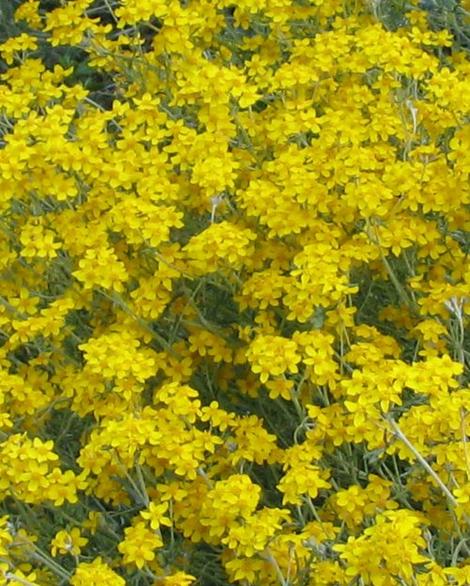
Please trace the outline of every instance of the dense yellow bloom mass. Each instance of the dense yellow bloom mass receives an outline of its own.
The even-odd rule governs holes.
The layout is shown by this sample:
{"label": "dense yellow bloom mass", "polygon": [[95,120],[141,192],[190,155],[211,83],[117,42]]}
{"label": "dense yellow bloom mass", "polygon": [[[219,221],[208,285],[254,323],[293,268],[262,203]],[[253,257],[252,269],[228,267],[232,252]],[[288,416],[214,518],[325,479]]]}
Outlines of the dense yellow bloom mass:
{"label": "dense yellow bloom mass", "polygon": [[0,584],[188,586],[192,584],[256,586],[467,586],[470,582],[470,332],[470,194],[469,1],[327,0],[214,0],[17,0],[0,4],[0,546]]}
{"label": "dense yellow bloom mass", "polygon": [[125,586],[125,582],[124,579],[114,572],[98,557],[90,563],[82,563],[78,565],[75,573],[71,579],[70,584],[73,586],[97,586],[101,585],[106,586]]}
{"label": "dense yellow bloom mass", "polygon": [[277,376],[287,372],[298,373],[297,363],[300,362],[300,356],[296,353],[297,347],[296,343],[292,340],[285,339],[279,336],[259,336],[254,340],[246,354],[248,359],[251,363],[252,372],[259,374],[261,382],[265,383],[270,375]]}

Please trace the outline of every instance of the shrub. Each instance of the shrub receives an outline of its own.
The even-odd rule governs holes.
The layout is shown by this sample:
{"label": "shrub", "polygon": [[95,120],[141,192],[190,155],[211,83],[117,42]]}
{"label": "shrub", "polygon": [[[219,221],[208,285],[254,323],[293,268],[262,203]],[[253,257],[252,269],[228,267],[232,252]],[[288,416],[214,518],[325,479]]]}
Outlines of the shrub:
{"label": "shrub", "polygon": [[469,117],[468,2],[421,2],[340,0],[229,2],[158,0],[75,0],[1,2],[0,148],[0,491],[2,499],[0,584],[258,585],[307,586],[467,585],[470,581],[469,312]]}

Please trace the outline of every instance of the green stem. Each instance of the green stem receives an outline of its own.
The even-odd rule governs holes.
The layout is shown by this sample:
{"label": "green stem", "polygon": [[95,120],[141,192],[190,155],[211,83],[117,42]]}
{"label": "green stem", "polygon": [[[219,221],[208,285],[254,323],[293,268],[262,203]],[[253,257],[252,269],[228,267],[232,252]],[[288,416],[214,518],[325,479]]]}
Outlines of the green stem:
{"label": "green stem", "polygon": [[443,492],[452,508],[456,508],[458,505],[457,501],[448,488],[434,470],[420,453],[407,437],[396,422],[387,416],[386,420],[392,428],[395,436],[399,438],[408,448],[413,454],[422,466],[430,475],[432,477]]}
{"label": "green stem", "polygon": [[18,582],[16,583],[22,584],[26,586],[35,586],[37,585],[33,583],[24,578],[15,575],[14,573],[10,572],[6,572],[5,574],[5,578],[10,582]]}
{"label": "green stem", "polygon": [[267,561],[272,565],[275,571],[281,586],[289,586],[289,584],[286,579],[285,579],[280,567],[276,559],[270,551],[268,549],[268,552],[266,556]]}
{"label": "green stem", "polygon": [[143,476],[141,467],[138,463],[135,467],[139,484],[141,488],[141,493],[144,498],[145,504],[147,508],[150,502],[150,501]]}
{"label": "green stem", "polygon": [[305,499],[310,510],[315,519],[320,523],[322,523],[322,521],[318,514],[310,496],[308,494]]}
{"label": "green stem", "polygon": [[55,574],[61,578],[69,581],[71,576],[71,575],[58,564],[49,556],[46,554],[38,547],[34,544],[32,545],[35,551],[31,555],[47,567]]}

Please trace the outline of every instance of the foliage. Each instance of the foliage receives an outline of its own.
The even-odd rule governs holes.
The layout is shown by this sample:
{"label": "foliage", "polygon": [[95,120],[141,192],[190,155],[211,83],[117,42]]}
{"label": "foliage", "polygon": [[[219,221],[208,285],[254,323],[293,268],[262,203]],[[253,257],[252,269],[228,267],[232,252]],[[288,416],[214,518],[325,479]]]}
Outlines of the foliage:
{"label": "foliage", "polygon": [[0,584],[53,585],[123,585],[464,586],[470,582],[469,202],[469,3],[465,1],[305,0],[216,1],[202,0],[28,0],[0,3],[0,496]]}

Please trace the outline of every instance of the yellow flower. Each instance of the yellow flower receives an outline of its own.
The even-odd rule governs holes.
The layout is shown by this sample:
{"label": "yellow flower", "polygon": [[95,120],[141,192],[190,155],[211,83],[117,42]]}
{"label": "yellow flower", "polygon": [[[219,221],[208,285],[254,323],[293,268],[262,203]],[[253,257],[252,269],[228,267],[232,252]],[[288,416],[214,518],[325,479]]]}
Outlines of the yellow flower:
{"label": "yellow flower", "polygon": [[163,542],[159,534],[148,528],[145,522],[138,522],[133,526],[125,529],[125,539],[118,546],[118,550],[123,556],[123,562],[127,565],[135,565],[140,569],[149,562],[155,559],[155,549],[162,547]]}
{"label": "yellow flower", "polygon": [[153,502],[151,502],[148,507],[148,511],[143,511],[139,514],[143,517],[142,518],[148,521],[150,525],[151,529],[155,531],[159,529],[161,525],[170,527],[173,524],[169,517],[165,516],[165,514],[168,510],[168,502],[162,502],[161,504],[157,504]]}
{"label": "yellow flower", "polygon": [[283,523],[291,518],[287,510],[268,508],[263,508],[262,510],[256,511],[250,516],[240,522],[235,521],[228,531],[228,535],[222,539],[222,543],[226,544],[228,548],[234,550],[238,556],[242,556],[251,557],[257,553],[262,552],[273,537],[281,528]]}
{"label": "yellow flower", "polygon": [[280,336],[266,335],[260,335],[250,344],[246,354],[248,360],[251,364],[251,368],[254,373],[260,375],[261,382],[264,383],[268,380],[269,376],[278,376],[287,372],[292,373],[297,373],[298,369],[297,364],[300,362],[301,358],[297,351],[297,344],[292,340]]}
{"label": "yellow flower", "polygon": [[30,26],[34,28],[40,28],[42,21],[41,17],[39,13],[39,8],[40,0],[27,0],[16,9],[15,14],[15,19],[20,20],[25,20],[28,24]]}
{"label": "yellow flower", "polygon": [[285,473],[278,485],[278,489],[283,493],[283,504],[291,503],[301,505],[304,495],[311,499],[315,499],[321,489],[326,489],[331,487],[330,483],[324,478],[326,475],[319,467],[311,464],[300,464],[296,466],[291,466],[289,470]]}
{"label": "yellow flower", "polygon": [[37,49],[37,42],[35,38],[25,33],[23,33],[15,37],[11,37],[0,45],[0,54],[7,64],[11,65],[13,63],[15,54],[21,51],[33,50]]}
{"label": "yellow flower", "polygon": [[71,586],[125,586],[125,580],[108,567],[102,560],[100,556],[91,562],[87,563],[83,562],[78,565],[73,576],[71,577],[70,582]]}
{"label": "yellow flower", "polygon": [[272,399],[277,399],[279,396],[287,401],[293,399],[291,393],[294,386],[294,381],[289,380],[285,379],[268,380],[265,384],[269,392],[269,397]]}
{"label": "yellow flower", "polygon": [[89,289],[95,286],[100,286],[106,289],[110,289],[118,292],[123,291],[125,282],[127,281],[128,275],[124,265],[110,249],[88,249],[83,258],[79,260],[78,264],[79,268],[72,273],[78,280],[82,282],[85,289]]}
{"label": "yellow flower", "polygon": [[80,554],[82,547],[88,543],[88,539],[81,536],[80,528],[72,528],[70,531],[62,530],[57,533],[51,542],[51,552],[52,556],[56,557],[58,553],[61,554],[70,554],[77,557]]}
{"label": "yellow flower", "polygon": [[168,586],[189,586],[196,581],[195,577],[183,571],[179,571],[174,574],[167,576],[162,579],[157,579],[154,584],[157,586],[161,585]]}
{"label": "yellow flower", "polygon": [[21,253],[24,258],[46,258],[51,259],[57,256],[57,249],[61,248],[61,244],[55,241],[55,234],[52,230],[47,229],[40,225],[27,225],[21,232],[20,241],[23,246]]}
{"label": "yellow flower", "polygon": [[466,563],[460,567],[448,568],[444,568],[443,572],[444,574],[452,577],[455,581],[458,586],[467,586],[470,582],[470,564]]}
{"label": "yellow flower", "polygon": [[378,516],[376,520],[376,524],[366,529],[362,535],[357,538],[350,536],[345,544],[340,544],[333,546],[334,550],[340,552],[340,556],[347,565],[345,572],[351,579],[357,575],[369,583],[391,586],[397,576],[408,582],[414,574],[414,565],[425,563],[429,560],[419,552],[425,548],[426,543],[421,534],[419,525],[424,522],[424,516],[405,510],[389,511]]}
{"label": "yellow flower", "polygon": [[215,224],[214,222],[202,232],[192,237],[188,244],[184,248],[190,269],[196,275],[211,273],[218,268],[230,267],[234,269],[240,269],[246,260],[253,252],[253,242],[257,237],[253,230],[225,221]]}
{"label": "yellow flower", "polygon": [[230,530],[234,522],[238,518],[246,518],[250,517],[256,508],[261,494],[261,489],[259,485],[253,483],[247,475],[237,474],[233,474],[225,480],[221,480],[215,483],[214,487],[209,491],[201,505],[199,516],[200,521],[202,525],[209,528],[209,535],[212,537],[220,537]]}

